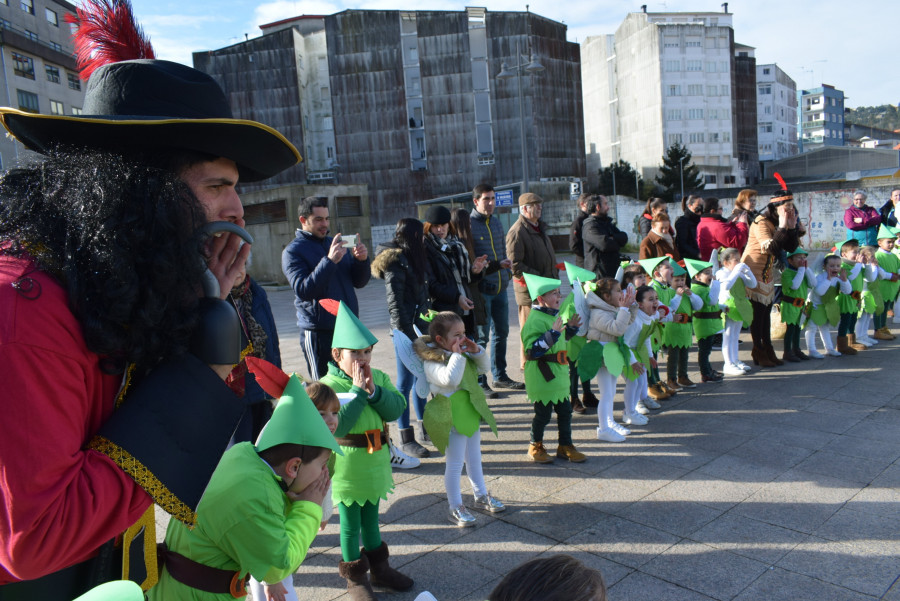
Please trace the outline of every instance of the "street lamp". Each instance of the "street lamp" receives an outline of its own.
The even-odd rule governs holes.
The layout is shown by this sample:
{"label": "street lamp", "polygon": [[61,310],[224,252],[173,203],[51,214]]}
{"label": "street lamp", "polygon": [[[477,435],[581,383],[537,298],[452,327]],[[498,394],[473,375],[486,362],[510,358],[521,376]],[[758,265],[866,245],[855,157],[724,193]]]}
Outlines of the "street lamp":
{"label": "street lamp", "polygon": [[679,161],[680,169],[681,198],[683,204],[684,201],[684,192],[683,169],[683,162],[687,156],[682,156]]}
{"label": "street lamp", "polygon": [[530,74],[540,73],[545,70],[532,53],[528,63],[522,62],[525,57],[521,55],[518,39],[516,45],[517,64],[511,68],[506,62],[502,62],[501,71],[496,75],[497,79],[504,80],[516,77],[518,95],[521,147],[522,173],[522,193],[528,192],[528,182],[529,178],[525,131],[525,121],[523,92],[521,80],[521,71],[523,70]]}

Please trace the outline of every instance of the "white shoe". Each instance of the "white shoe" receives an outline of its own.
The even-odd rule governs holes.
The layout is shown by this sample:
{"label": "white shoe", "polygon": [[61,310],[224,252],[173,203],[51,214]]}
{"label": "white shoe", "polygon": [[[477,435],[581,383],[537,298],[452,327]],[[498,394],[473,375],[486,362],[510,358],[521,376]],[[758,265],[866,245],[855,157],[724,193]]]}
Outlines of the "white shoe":
{"label": "white shoe", "polygon": [[419,467],[421,462],[419,458],[412,457],[404,453],[391,442],[389,444],[391,456],[390,464],[392,468],[407,469],[413,469]]}
{"label": "white shoe", "polygon": [[827,352],[828,355],[838,357],[843,355],[840,352],[835,349],[828,349]]}
{"label": "white shoe", "polygon": [[631,430],[617,422],[614,421],[608,426],[621,435],[624,436],[631,434]]}
{"label": "white shoe", "polygon": [[724,365],[723,369],[723,373],[727,375],[738,376],[742,376],[747,374],[741,367],[733,363]]}
{"label": "white shoe", "polygon": [[865,339],[865,343],[867,343],[871,346],[877,345],[879,341],[867,335],[866,335],[864,341]]}
{"label": "white shoe", "polygon": [[868,348],[872,346],[873,346],[872,341],[871,341],[866,338],[864,338],[856,337],[856,342],[863,345],[864,347]]}
{"label": "white shoe", "polygon": [[743,371],[748,372],[752,371],[752,368],[748,365],[740,361],[739,361],[734,364],[736,365],[742,369]]}
{"label": "white shoe", "polygon": [[645,405],[643,401],[639,400],[636,405],[636,411],[638,414],[645,415],[649,412],[649,408]]}
{"label": "white shoe", "polygon": [[640,406],[643,404],[644,407],[655,410],[661,408],[661,406],[658,402],[648,396],[646,399],[642,399],[638,404],[638,410],[640,413]]}
{"label": "white shoe", "polygon": [[809,349],[807,353],[807,355],[813,359],[824,359],[824,355],[823,355],[816,350],[814,349]]}
{"label": "white shoe", "polygon": [[598,440],[609,442],[621,442],[625,441],[625,436],[620,434],[611,428],[607,428],[603,429],[599,428],[597,430],[597,436]]}
{"label": "white shoe", "polygon": [[633,414],[629,413],[623,413],[623,423],[631,425],[646,425],[650,419],[645,416],[637,412]]}

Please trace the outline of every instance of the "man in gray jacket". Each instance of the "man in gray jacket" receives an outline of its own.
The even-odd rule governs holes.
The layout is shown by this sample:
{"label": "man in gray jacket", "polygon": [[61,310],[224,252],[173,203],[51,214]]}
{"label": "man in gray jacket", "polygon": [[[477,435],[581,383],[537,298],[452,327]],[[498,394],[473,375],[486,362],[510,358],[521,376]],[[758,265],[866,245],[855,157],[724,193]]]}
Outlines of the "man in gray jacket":
{"label": "man in gray jacket", "polygon": [[[501,269],[485,275],[478,285],[484,304],[486,323],[477,327],[479,344],[486,349],[490,337],[491,365],[494,387],[515,390],[524,389],[524,384],[511,380],[507,374],[507,366],[506,355],[509,330],[509,308],[507,292],[511,262],[506,256],[505,233],[499,219],[493,217],[495,205],[495,193],[491,184],[480,184],[473,189],[474,208],[470,215],[474,252],[477,257],[487,255],[489,261],[499,261]],[[487,394],[496,399],[496,395],[487,384],[486,377],[482,375],[481,384]]]}

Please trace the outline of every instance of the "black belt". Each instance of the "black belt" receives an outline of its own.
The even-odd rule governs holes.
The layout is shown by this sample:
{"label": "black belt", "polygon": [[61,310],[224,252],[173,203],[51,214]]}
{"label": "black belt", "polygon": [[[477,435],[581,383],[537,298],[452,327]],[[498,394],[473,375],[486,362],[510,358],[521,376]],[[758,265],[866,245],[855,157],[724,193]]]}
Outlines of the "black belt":
{"label": "black belt", "polygon": [[341,446],[356,448],[367,448],[370,454],[381,449],[383,445],[387,445],[388,437],[384,430],[374,429],[361,434],[348,434],[343,437],[336,438],[336,442]]}
{"label": "black belt", "polygon": [[568,364],[567,351],[565,350],[561,350],[556,353],[550,354],[545,354],[536,358],[530,356],[531,352],[530,351],[526,353],[526,360],[537,362],[539,370],[547,382],[551,381],[555,377],[549,364],[551,363],[564,365]]}
{"label": "black belt", "polygon": [[681,312],[677,312],[673,314],[673,323],[688,323],[692,321],[692,318],[690,314]]}
{"label": "black belt", "polygon": [[230,594],[234,598],[242,598],[247,595],[246,584],[250,577],[248,572],[243,578],[239,577],[240,572],[213,568],[197,562],[167,549],[165,543],[161,543],[157,547],[159,562],[161,567],[164,565],[169,574],[177,581],[189,587],[206,592],[217,594]]}
{"label": "black belt", "polygon": [[694,312],[693,315],[694,318],[709,319],[716,319],[721,317],[721,309],[716,311],[702,312]]}
{"label": "black belt", "polygon": [[787,295],[782,294],[782,301],[787,302],[795,307],[802,308],[805,304],[805,300],[800,298],[785,296]]}

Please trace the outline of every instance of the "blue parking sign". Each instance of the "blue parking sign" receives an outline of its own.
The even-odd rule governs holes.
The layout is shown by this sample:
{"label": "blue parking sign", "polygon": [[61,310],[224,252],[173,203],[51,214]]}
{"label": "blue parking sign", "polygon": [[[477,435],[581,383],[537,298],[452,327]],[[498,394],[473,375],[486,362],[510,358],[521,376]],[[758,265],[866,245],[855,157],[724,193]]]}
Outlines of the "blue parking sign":
{"label": "blue parking sign", "polygon": [[513,190],[500,190],[495,192],[495,207],[513,206]]}

